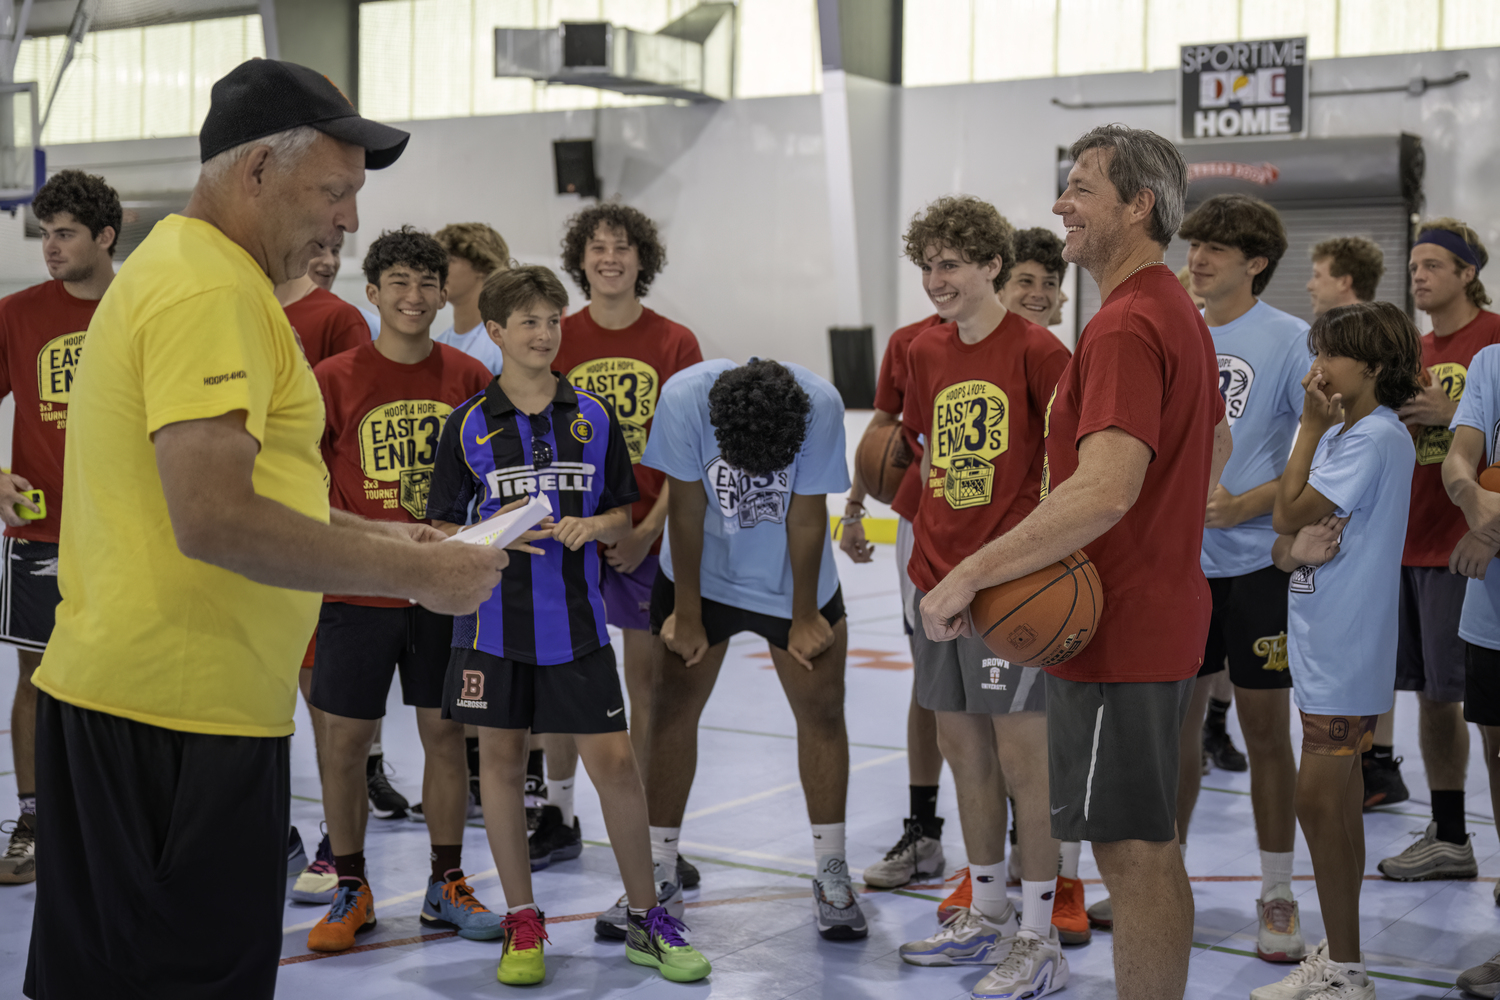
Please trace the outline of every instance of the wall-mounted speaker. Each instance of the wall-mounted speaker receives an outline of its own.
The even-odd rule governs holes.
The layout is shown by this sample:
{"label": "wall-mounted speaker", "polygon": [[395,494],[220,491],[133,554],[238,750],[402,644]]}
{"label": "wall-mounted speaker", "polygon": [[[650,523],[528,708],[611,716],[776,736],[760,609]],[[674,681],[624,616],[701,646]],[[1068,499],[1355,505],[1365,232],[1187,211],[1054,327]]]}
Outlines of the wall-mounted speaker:
{"label": "wall-mounted speaker", "polygon": [[876,370],[873,326],[856,327],[831,327],[829,331],[833,384],[840,394],[846,409],[873,409],[876,384]]}
{"label": "wall-mounted speaker", "polygon": [[553,143],[557,194],[575,194],[585,197],[600,197],[599,180],[595,171],[594,148],[593,140],[560,140]]}

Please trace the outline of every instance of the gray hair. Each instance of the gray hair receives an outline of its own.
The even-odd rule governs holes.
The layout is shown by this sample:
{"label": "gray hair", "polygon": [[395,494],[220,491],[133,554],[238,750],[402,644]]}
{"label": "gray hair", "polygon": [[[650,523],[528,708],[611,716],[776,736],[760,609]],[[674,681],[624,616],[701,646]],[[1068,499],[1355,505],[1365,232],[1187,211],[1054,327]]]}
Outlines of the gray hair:
{"label": "gray hair", "polygon": [[271,150],[271,159],[282,172],[289,170],[296,165],[320,135],[319,131],[310,126],[299,126],[238,145],[214,156],[202,164],[199,183],[215,184],[222,180],[231,168],[256,148],[267,147]]}
{"label": "gray hair", "polygon": [[1180,227],[1185,214],[1186,166],[1180,153],[1172,142],[1149,130],[1133,129],[1121,124],[1097,126],[1079,138],[1068,151],[1074,163],[1086,152],[1093,149],[1113,150],[1114,154],[1108,167],[1108,175],[1121,201],[1130,201],[1142,190],[1150,190],[1156,199],[1147,232],[1159,245],[1168,246]]}

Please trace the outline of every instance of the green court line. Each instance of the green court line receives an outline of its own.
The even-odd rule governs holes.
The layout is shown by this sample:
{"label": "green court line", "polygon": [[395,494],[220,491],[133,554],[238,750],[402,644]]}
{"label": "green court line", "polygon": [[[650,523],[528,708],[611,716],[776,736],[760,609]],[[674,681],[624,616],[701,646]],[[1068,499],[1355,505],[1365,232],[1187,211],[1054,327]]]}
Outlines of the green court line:
{"label": "green court line", "polygon": [[[791,740],[796,740],[796,735],[782,734],[736,728],[707,725],[700,725],[699,728],[708,730]],[[893,746],[874,744],[850,742],[848,746],[896,751],[906,751],[905,746]]]}
{"label": "green court line", "polygon": [[14,771],[3,771],[5,772],[0,772],[0,776],[7,776],[11,775],[15,773]]}
{"label": "green court line", "polygon": [[321,804],[323,799],[291,794],[290,798],[297,800]]}
{"label": "green court line", "polygon": [[[1367,974],[1371,977],[1394,981],[1398,981],[1447,989],[1454,989],[1457,984],[1367,970]],[[1215,945],[1194,941],[1191,946],[1198,949],[1225,953],[1248,958],[1259,958],[1255,952]]]}

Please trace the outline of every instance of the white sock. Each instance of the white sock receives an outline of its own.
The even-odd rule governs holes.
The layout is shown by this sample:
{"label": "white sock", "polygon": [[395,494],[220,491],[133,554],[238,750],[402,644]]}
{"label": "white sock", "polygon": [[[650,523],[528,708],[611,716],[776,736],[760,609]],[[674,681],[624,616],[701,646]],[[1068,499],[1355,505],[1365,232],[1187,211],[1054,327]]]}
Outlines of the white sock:
{"label": "white sock", "polygon": [[664,866],[669,874],[675,872],[676,867],[681,827],[665,827],[649,826],[653,862]]}
{"label": "white sock", "polygon": [[1353,963],[1345,962],[1333,962],[1334,965],[1344,970],[1351,976],[1356,978],[1359,982],[1363,983],[1367,976],[1366,965],[1361,955],[1361,960]]}
{"label": "white sock", "polygon": [[1185,864],[1187,848],[1187,844],[1180,842],[1179,845],[1181,856]]}
{"label": "white sock", "polygon": [[1006,894],[1006,867],[1004,861],[991,865],[969,864],[969,870],[972,881],[972,907],[978,914],[996,922],[1002,921],[1008,914],[1010,904]]}
{"label": "white sock", "polygon": [[1061,842],[1060,847],[1060,866],[1059,873],[1060,877],[1072,880],[1078,880],[1078,871],[1081,855],[1081,842]]}
{"label": "white sock", "polygon": [[575,818],[574,805],[574,789],[577,775],[566,779],[556,780],[548,787],[547,803],[556,807],[561,811],[564,826],[571,827]]}
{"label": "white sock", "polygon": [[1262,882],[1261,899],[1266,898],[1272,888],[1278,885],[1290,885],[1292,880],[1294,852],[1270,852],[1262,850],[1260,854],[1262,873]]}
{"label": "white sock", "polygon": [[369,751],[369,756],[379,756],[383,754],[383,750],[381,742],[374,740]]}
{"label": "white sock", "polygon": [[811,824],[815,861],[821,873],[826,859],[835,857],[841,860],[845,859],[845,824],[841,822],[830,824]]}
{"label": "white sock", "polygon": [[1022,879],[1023,901],[1021,915],[1021,929],[1033,933],[1043,940],[1050,939],[1050,927],[1056,887],[1056,880],[1036,881],[1029,881]]}
{"label": "white sock", "polygon": [[534,903],[523,904],[519,906],[507,908],[507,915],[513,915],[526,909],[530,909],[540,913],[539,907]]}

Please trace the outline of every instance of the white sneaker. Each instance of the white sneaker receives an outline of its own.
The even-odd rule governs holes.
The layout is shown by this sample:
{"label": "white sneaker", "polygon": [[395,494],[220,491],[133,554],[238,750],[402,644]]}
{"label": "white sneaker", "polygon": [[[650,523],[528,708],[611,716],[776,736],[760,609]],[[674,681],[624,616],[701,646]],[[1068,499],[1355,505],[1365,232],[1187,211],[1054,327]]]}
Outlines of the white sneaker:
{"label": "white sneaker", "polygon": [[[659,863],[653,863],[653,874],[657,891],[657,905],[666,909],[671,916],[681,921],[685,913],[685,903],[682,890],[672,877],[673,873]],[[595,933],[602,937],[617,940],[625,940],[628,936],[628,895],[622,894],[613,906],[599,915],[595,925]]]}
{"label": "white sneaker", "polygon": [[960,908],[932,937],[903,944],[899,950],[902,961],[920,966],[945,966],[983,964],[994,965],[1005,958],[1011,943],[1020,929],[1019,918],[1013,906],[1008,906],[1008,915],[1000,920],[991,920],[968,908]]}
{"label": "white sneaker", "polygon": [[1484,998],[1494,998],[1500,995],[1500,954],[1496,954],[1486,962],[1466,970],[1457,978],[1457,986],[1465,993]]}
{"label": "white sneaker", "polygon": [[1325,971],[1330,971],[1327,955],[1327,943],[1326,938],[1290,973],[1280,981],[1261,986],[1250,993],[1250,1000],[1299,1000],[1303,995],[1302,991],[1325,981]]}
{"label": "white sneaker", "polygon": [[1324,980],[1303,988],[1297,995],[1298,1000],[1375,1000],[1375,990],[1373,982],[1368,975],[1360,975],[1352,974],[1341,968],[1329,966],[1329,973]]}
{"label": "white sneaker", "polygon": [[1060,990],[1067,984],[1069,973],[1067,960],[1063,955],[1056,927],[1049,927],[1049,936],[1045,940],[1026,930],[1017,933],[1004,960],[976,984],[971,994],[972,1000],[1033,1000]]}
{"label": "white sneaker", "polygon": [[920,876],[941,876],[945,866],[945,858],[940,838],[943,820],[935,820],[934,835],[929,835],[923,821],[915,818],[909,818],[904,821],[904,831],[902,837],[883,859],[864,870],[863,879],[866,884],[876,888],[895,888],[905,885]]}
{"label": "white sneaker", "polygon": [[1259,926],[1257,944],[1257,954],[1262,960],[1281,963],[1301,961],[1306,955],[1307,949],[1301,930],[1299,908],[1288,884],[1274,885],[1266,896],[1258,900]]}

